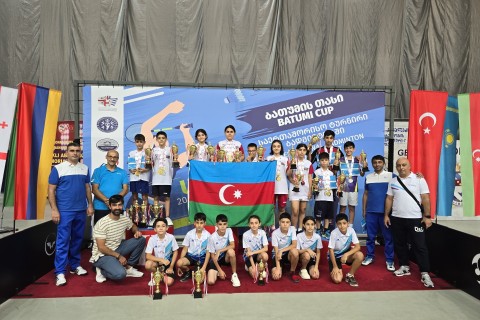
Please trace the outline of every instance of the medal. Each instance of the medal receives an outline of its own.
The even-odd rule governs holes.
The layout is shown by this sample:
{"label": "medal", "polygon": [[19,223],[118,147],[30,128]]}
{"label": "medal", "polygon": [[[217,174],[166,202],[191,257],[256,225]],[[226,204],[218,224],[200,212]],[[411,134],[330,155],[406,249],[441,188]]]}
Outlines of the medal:
{"label": "medal", "polygon": [[331,196],[331,192],[328,188],[324,193],[327,197],[330,197]]}
{"label": "medal", "polygon": [[351,183],[353,183],[353,179],[352,176],[349,176],[348,182]]}
{"label": "medal", "polygon": [[165,168],[164,167],[160,167],[158,170],[158,174],[161,175],[165,175]]}
{"label": "medal", "polygon": [[281,177],[279,173],[277,173],[276,177],[276,181],[281,181]]}

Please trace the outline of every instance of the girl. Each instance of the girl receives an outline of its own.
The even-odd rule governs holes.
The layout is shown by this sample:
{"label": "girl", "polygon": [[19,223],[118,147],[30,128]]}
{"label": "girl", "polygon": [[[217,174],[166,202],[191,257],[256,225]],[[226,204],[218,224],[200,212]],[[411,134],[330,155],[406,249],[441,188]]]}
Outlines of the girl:
{"label": "girl", "polygon": [[[284,155],[284,151],[282,143],[280,140],[274,140],[271,145],[271,150],[270,155],[265,159],[268,161],[277,161],[276,175],[275,182],[275,186],[274,203],[278,206],[278,210],[276,213],[275,221],[278,221],[278,216],[285,211],[286,206],[288,198],[288,182],[286,173],[288,166],[288,158]],[[271,228],[275,230],[275,225]]]}
{"label": "girl", "polygon": [[205,130],[203,129],[198,129],[195,133],[195,138],[198,142],[198,143],[194,145],[196,146],[196,150],[193,156],[190,152],[190,146],[191,145],[187,146],[187,151],[189,155],[188,160],[208,161],[212,161],[211,157],[208,153],[208,149],[207,151],[208,146],[207,142],[208,136]]}
{"label": "girl", "polygon": [[312,216],[308,216],[303,219],[303,226],[304,232],[297,234],[297,248],[299,252],[301,269],[299,274],[301,278],[306,280],[311,279],[318,279],[320,275],[319,271],[320,255],[320,251],[323,247],[320,236],[315,231],[315,220]]}
{"label": "girl", "polygon": [[[236,132],[234,125],[227,125],[224,130],[225,135],[226,139],[221,141],[217,145],[217,151],[221,149],[225,151],[225,159],[216,159],[220,162],[224,161],[229,162],[240,162],[244,161],[244,151],[243,147],[239,141],[233,140]],[[235,155],[236,151],[240,152],[240,156],[236,159]]]}

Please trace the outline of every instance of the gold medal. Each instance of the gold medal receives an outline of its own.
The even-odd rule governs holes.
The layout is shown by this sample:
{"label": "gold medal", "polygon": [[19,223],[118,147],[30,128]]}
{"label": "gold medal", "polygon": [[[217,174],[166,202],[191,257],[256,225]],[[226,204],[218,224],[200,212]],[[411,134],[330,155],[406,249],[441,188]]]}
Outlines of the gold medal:
{"label": "gold medal", "polygon": [[138,168],[137,168],[135,172],[136,177],[137,176],[140,176],[140,172]]}
{"label": "gold medal", "polygon": [[332,196],[331,195],[331,191],[329,189],[325,191],[324,194],[328,197]]}
{"label": "gold medal", "polygon": [[277,173],[276,177],[276,181],[281,181],[281,177],[280,174]]}
{"label": "gold medal", "polygon": [[165,168],[164,167],[160,167],[158,170],[158,174],[161,175],[165,175]]}

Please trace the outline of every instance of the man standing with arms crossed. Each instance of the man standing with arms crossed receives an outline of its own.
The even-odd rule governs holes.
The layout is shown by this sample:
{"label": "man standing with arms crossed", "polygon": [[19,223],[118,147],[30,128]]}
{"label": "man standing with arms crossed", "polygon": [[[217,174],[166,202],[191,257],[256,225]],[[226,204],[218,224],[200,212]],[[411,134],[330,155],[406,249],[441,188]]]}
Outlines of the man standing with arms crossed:
{"label": "man standing with arms crossed", "polygon": [[67,160],[53,167],[49,177],[48,194],[48,198],[52,211],[52,221],[58,225],[56,243],[55,267],[56,281],[56,286],[62,286],[66,284],[66,280],[65,276],[67,264],[70,265],[70,273],[80,275],[86,275],[87,271],[80,266],[81,252],[81,248],[86,219],[87,215],[92,216],[94,211],[91,197],[90,180],[90,176],[88,167],[79,161],[81,152],[80,145],[76,143],[70,143],[67,147]]}
{"label": "man standing with arms crossed", "polygon": [[[421,281],[427,287],[435,287],[429,275],[430,270],[428,249],[426,244],[425,233],[425,229],[429,228],[432,224],[430,212],[430,205],[429,190],[426,182],[424,178],[418,178],[415,174],[411,172],[411,167],[408,159],[404,157],[397,159],[396,166],[399,176],[393,178],[389,183],[385,205],[384,222],[386,227],[391,226],[394,242],[394,249],[399,261],[400,268],[393,273],[397,276],[405,276],[410,275],[409,258],[407,243],[410,239],[419,267],[421,274]],[[393,208],[391,217],[388,215]],[[420,205],[424,207],[422,211]],[[411,196],[408,191],[413,195]]]}

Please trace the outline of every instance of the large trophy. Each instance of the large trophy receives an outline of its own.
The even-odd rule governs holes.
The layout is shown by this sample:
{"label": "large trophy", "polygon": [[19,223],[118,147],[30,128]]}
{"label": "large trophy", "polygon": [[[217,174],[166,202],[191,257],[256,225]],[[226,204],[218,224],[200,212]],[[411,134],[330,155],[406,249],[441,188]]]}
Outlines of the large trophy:
{"label": "large trophy", "polygon": [[194,298],[203,298],[203,294],[201,288],[201,284],[203,277],[203,273],[200,269],[200,265],[197,261],[197,269],[196,271],[192,271],[195,284],[194,294]]}
{"label": "large trophy", "polygon": [[242,153],[237,147],[236,150],[235,149],[233,156],[234,154],[234,161],[237,162],[241,162],[241,159]]}
{"label": "large trophy", "polygon": [[215,147],[213,146],[209,143],[207,147],[207,152],[209,156],[209,161],[214,161],[215,151]]}
{"label": "large trophy", "polygon": [[193,159],[197,151],[197,147],[194,143],[193,145],[190,145],[189,148],[189,154],[191,159]]}
{"label": "large trophy", "polygon": [[137,199],[134,203],[133,205],[134,213],[134,221],[132,218],[133,222],[135,222],[138,226],[139,220],[140,222],[141,215],[140,211],[141,209]]}
{"label": "large trophy", "polygon": [[343,173],[341,173],[338,178],[337,185],[338,183],[338,195],[339,197],[343,197],[343,190],[345,189],[345,185],[346,175]]}
{"label": "large trophy", "polygon": [[260,259],[260,262],[257,264],[258,276],[257,284],[260,286],[264,286],[265,285],[266,271],[266,266],[263,261],[263,259]]}
{"label": "large trophy", "polygon": [[179,149],[177,145],[176,145],[174,141],[171,147],[171,150],[173,158],[172,164],[173,166],[173,168],[179,168],[180,166],[180,164],[178,160],[178,153]]}
{"label": "large trophy", "polygon": [[294,192],[300,192],[300,191],[299,187],[302,182],[303,176],[301,172],[300,171],[296,171],[294,175],[294,188],[291,190]]}
{"label": "large trophy", "polygon": [[294,170],[294,169],[298,168],[296,166],[296,151],[293,147],[289,150],[290,162],[290,169]]}
{"label": "large trophy", "polygon": [[162,265],[163,266],[158,266],[157,265],[156,270],[153,275],[153,279],[155,286],[156,290],[154,292],[153,296],[153,300],[157,300],[162,299],[162,293],[160,289],[160,284],[161,282],[164,278],[164,266]]}
{"label": "large trophy", "polygon": [[364,151],[363,148],[360,154],[360,160],[361,170],[364,172],[368,172],[369,170],[368,166],[367,155]]}
{"label": "large trophy", "polygon": [[128,217],[131,221],[132,219],[132,223],[134,221],[133,206],[133,205],[129,207],[126,209],[127,219]]}
{"label": "large trophy", "polygon": [[142,204],[140,207],[140,221],[138,226],[141,228],[146,228],[147,226],[147,204],[146,202],[142,202]]}
{"label": "large trophy", "polygon": [[151,156],[152,154],[152,149],[150,148],[146,148],[145,151],[145,167],[147,168],[151,168],[152,162]]}
{"label": "large trophy", "polygon": [[257,160],[259,161],[263,161],[264,154],[265,152],[265,148],[260,144],[257,149],[257,153],[258,157]]}
{"label": "large trophy", "polygon": [[217,162],[225,162],[226,153],[225,150],[221,149],[217,151]]}
{"label": "large trophy", "polygon": [[315,198],[319,193],[319,186],[320,178],[317,176],[315,176],[312,181],[312,193],[314,196]]}

